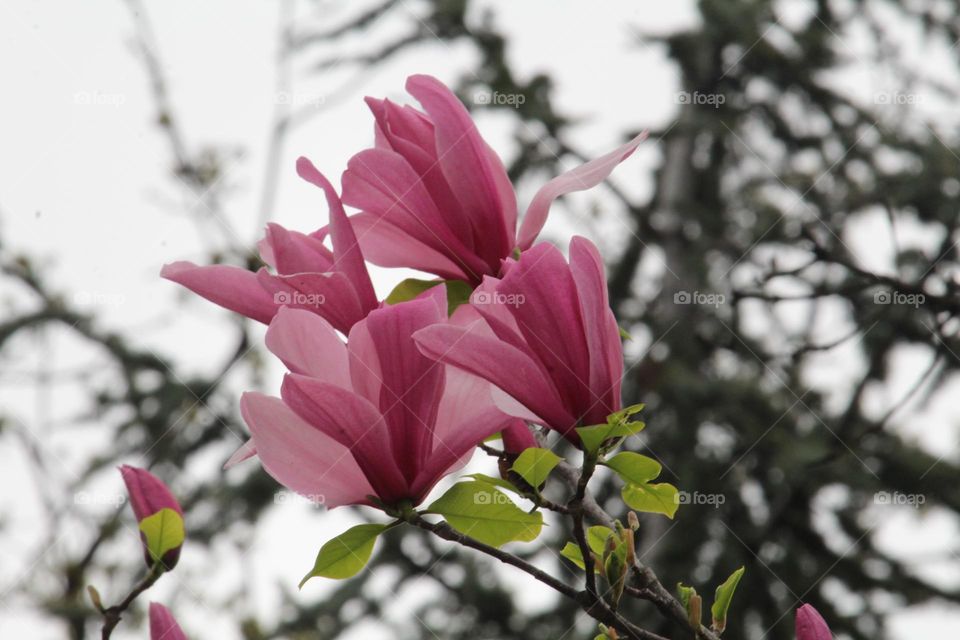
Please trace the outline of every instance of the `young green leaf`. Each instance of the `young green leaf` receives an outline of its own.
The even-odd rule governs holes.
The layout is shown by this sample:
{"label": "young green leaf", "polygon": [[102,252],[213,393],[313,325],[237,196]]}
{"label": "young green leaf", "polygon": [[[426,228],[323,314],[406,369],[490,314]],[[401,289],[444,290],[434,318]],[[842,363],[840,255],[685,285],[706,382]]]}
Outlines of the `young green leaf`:
{"label": "young green leaf", "polygon": [[730,575],[726,581],[717,587],[715,594],[715,599],[711,608],[711,612],[713,621],[712,626],[718,632],[722,633],[726,626],[727,615],[734,593],[745,570],[745,567],[741,567]]}
{"label": "young green leaf", "polygon": [[643,410],[644,404],[636,404],[610,415],[607,419],[608,423],[578,428],[576,430],[580,437],[586,451],[596,453],[606,441],[616,438],[623,438],[640,432],[646,426],[643,422],[631,421],[631,417]]}
{"label": "young green leaf", "polygon": [[519,508],[503,493],[486,483],[478,481],[470,481],[456,484],[428,507],[427,512],[442,515],[451,526],[462,533],[497,548],[508,541],[533,541],[539,534],[543,525],[542,513],[528,513]]}
{"label": "young green leaf", "polygon": [[325,543],[318,552],[313,569],[302,579],[299,585],[300,589],[312,577],[322,577],[334,579],[345,579],[356,575],[368,562],[378,536],[392,525],[378,524],[362,524],[351,528]]}
{"label": "young green leaf", "polygon": [[620,452],[603,464],[615,471],[625,482],[632,484],[645,484],[658,477],[662,469],[660,463],[653,459],[634,452]]}
{"label": "young green leaf", "polygon": [[501,488],[515,493],[519,493],[518,488],[508,481],[500,478],[480,473],[474,473],[463,476],[466,478],[470,478],[478,482],[484,483],[492,486]]}
{"label": "young green leaf", "polygon": [[[606,541],[613,532],[613,530],[605,526],[597,525],[588,528],[586,537],[588,546],[598,557],[603,555]],[[572,542],[567,542],[560,554],[573,562],[582,569],[586,568],[578,545]],[[599,566],[594,565],[595,572],[600,570]]]}
{"label": "young green leaf", "polygon": [[539,487],[544,483],[552,470],[561,462],[562,458],[551,451],[543,448],[532,447],[524,450],[517,458],[511,469],[521,476],[531,487]]}
{"label": "young green leaf", "polygon": [[678,583],[677,588],[679,600],[686,610],[689,606],[690,597],[697,594],[696,589],[693,587],[684,585],[683,583]]}
{"label": "young green leaf", "polygon": [[622,500],[631,508],[639,511],[663,514],[672,519],[679,505],[679,494],[677,488],[668,483],[646,483],[642,484],[626,484],[621,491]]}
{"label": "young green leaf", "polygon": [[151,558],[155,562],[161,559],[167,552],[178,548],[184,543],[185,533],[183,518],[178,512],[170,508],[164,508],[140,521],[139,527],[145,538],[147,548]]}

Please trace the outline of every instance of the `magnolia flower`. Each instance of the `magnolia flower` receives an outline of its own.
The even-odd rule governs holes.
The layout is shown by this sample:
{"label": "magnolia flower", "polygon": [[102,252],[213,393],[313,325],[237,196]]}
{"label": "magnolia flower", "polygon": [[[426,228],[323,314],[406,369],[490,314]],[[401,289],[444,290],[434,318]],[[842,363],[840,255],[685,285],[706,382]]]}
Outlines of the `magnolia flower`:
{"label": "magnolia flower", "polygon": [[[138,523],[164,509],[171,509],[182,517],[182,508],[165,483],[147,470],[126,465],[121,465],[120,471],[128,492],[130,503]],[[166,552],[163,556],[162,561],[167,570],[172,569],[178,561],[182,545]],[[153,566],[154,562],[147,547],[146,538],[141,531],[145,554],[145,560],[148,567]]]}
{"label": "magnolia flower", "polygon": [[816,609],[811,604],[805,604],[797,609],[796,614],[795,626],[796,630],[796,640],[832,640],[833,636],[828,626],[825,621]]}
{"label": "magnolia flower", "polygon": [[447,321],[445,287],[436,287],[418,299],[376,310],[352,328],[345,345],[328,322],[316,314],[289,308],[281,309],[268,327],[266,345],[290,370],[282,383],[281,399],[252,392],[243,395],[240,408],[253,437],[228,464],[256,453],[267,472],[285,486],[329,507],[373,503],[371,496],[390,506],[406,500],[418,505],[440,478],[465,462],[475,446],[486,437],[501,430],[512,420],[494,407],[488,383],[432,361],[419,352],[410,336],[419,329]]}
{"label": "magnolia flower", "polygon": [[[273,275],[264,268],[255,273],[235,266],[223,265],[198,266],[184,261],[171,263],[163,267],[161,276],[178,283],[216,304],[263,323],[269,323],[281,305],[306,309],[322,316],[338,329],[345,332],[378,304],[356,237],[335,190],[326,178],[304,157],[296,162],[299,176],[324,190],[329,208],[330,224],[309,235],[288,230],[277,224],[268,225],[265,238],[259,243],[261,259],[277,272]],[[329,232],[332,250],[322,243]]]}
{"label": "magnolia flower", "polygon": [[609,306],[603,264],[595,246],[584,238],[576,237],[571,241],[569,266],[558,249],[544,242],[522,253],[518,261],[509,263],[502,279],[487,277],[471,298],[471,306],[484,318],[466,326],[438,324],[417,332],[415,339],[423,354],[491,382],[506,395],[494,394],[501,409],[514,416],[543,424],[577,443],[576,427],[604,423],[608,415],[621,409],[620,393],[623,362],[618,325]]}
{"label": "magnolia flower", "polygon": [[350,160],[342,179],[344,202],[363,211],[351,217],[365,256],[373,263],[388,267],[408,267],[477,285],[485,275],[500,275],[502,262],[517,250],[529,249],[544,224],[552,201],[563,194],[591,188],[604,180],[617,165],[631,155],[642,139],[641,135],[605,155],[551,180],[536,193],[517,233],[517,207],[514,189],[500,159],[481,137],[466,108],[446,86],[432,76],[414,75],[407,80],[406,90],[421,103],[426,113],[385,100],[366,98],[376,120],[374,148],[361,151]]}
{"label": "magnolia flower", "polygon": [[169,610],[164,606],[155,602],[151,602],[149,606],[150,636],[151,640],[187,640],[186,636]]}

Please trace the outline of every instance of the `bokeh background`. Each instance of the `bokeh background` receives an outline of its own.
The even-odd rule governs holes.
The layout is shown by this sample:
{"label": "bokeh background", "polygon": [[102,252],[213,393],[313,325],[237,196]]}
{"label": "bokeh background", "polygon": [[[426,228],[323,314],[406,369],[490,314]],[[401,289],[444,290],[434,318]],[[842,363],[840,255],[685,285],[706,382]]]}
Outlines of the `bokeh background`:
{"label": "bokeh background", "polygon": [[[649,128],[652,137],[605,185],[555,204],[545,237],[564,246],[572,232],[593,238],[607,259],[612,305],[633,339],[626,344],[626,400],[646,403],[647,429],[632,446],[663,461],[664,477],[691,496],[675,518],[643,517],[639,551],[666,584],[693,583],[705,594],[739,565],[747,566],[725,638],[792,639],[792,609],[813,602],[843,639],[955,637],[960,626],[960,492],[958,486],[960,279],[957,250],[960,195],[960,13],[951,0],[702,0],[585,2],[437,0],[203,2],[116,0],[42,3],[14,0],[0,3],[0,430],[0,636],[7,638],[99,638],[98,619],[83,591],[93,583],[110,603],[126,592],[141,570],[139,544],[116,464],[146,465],[169,482],[187,507],[188,540],[180,563],[125,619],[115,638],[145,638],[144,603],[151,598],[171,606],[191,638],[573,639],[594,637],[591,621],[530,579],[410,530],[385,536],[368,569],[352,581],[296,586],[323,541],[368,515],[342,508],[330,513],[282,490],[253,463],[222,472],[222,463],[247,435],[236,406],[243,389],[277,390],[281,371],[261,346],[263,330],[158,279],[161,264],[178,259],[259,266],[254,246],[267,220],[310,232],[328,216],[319,191],[295,178],[294,159],[305,154],[335,180],[351,155],[372,143],[372,120],[361,99],[370,94],[407,102],[402,85],[410,73],[433,73],[456,89],[511,172],[522,205],[552,176]],[[554,525],[537,544],[512,549],[571,581],[578,575],[555,554],[570,532]],[[627,615],[661,634],[682,637],[644,604],[631,604]],[[381,296],[408,272],[373,270]],[[495,463],[478,455],[474,467],[491,473]],[[614,482],[600,482],[603,495],[616,498]]]}

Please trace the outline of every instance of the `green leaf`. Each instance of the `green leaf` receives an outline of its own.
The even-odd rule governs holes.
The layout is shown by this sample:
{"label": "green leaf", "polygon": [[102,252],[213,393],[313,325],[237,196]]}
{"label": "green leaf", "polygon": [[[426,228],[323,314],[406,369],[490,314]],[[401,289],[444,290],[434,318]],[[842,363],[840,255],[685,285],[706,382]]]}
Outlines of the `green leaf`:
{"label": "green leaf", "polygon": [[576,429],[586,450],[591,453],[599,451],[603,443],[611,439],[626,437],[640,432],[646,425],[641,421],[631,421],[631,417],[643,410],[644,404],[636,404],[608,416],[606,424],[581,427]]}
{"label": "green leaf", "polygon": [[658,477],[662,469],[661,464],[652,458],[633,452],[621,452],[604,463],[608,467],[615,471],[625,482],[632,484],[645,484]]}
{"label": "green leaf", "polygon": [[388,295],[384,302],[391,305],[412,300],[426,291],[441,284],[445,285],[447,289],[448,315],[452,314],[455,309],[468,301],[473,290],[467,282],[456,280],[427,280],[408,278],[399,283]]}
{"label": "green leaf", "polygon": [[[613,533],[613,530],[604,526],[596,525],[588,528],[586,537],[588,546],[597,556],[602,556],[607,538]],[[585,565],[579,545],[568,541],[561,551],[561,555],[570,560],[580,568],[585,570]],[[596,572],[600,572],[600,567],[595,564],[594,569]]]}
{"label": "green leaf", "polygon": [[345,579],[356,575],[368,562],[378,536],[392,525],[382,524],[361,524],[353,527],[325,543],[318,552],[313,569],[302,579],[299,585],[300,589],[312,577],[322,577],[334,579]]}
{"label": "green leaf", "polygon": [[693,587],[684,585],[683,583],[678,583],[677,588],[679,599],[685,609],[689,610],[689,604],[691,596],[697,595],[696,589]]}
{"label": "green leaf", "polygon": [[519,493],[518,488],[508,481],[501,478],[495,477],[480,473],[475,473],[473,474],[469,474],[463,477],[474,479],[473,480],[504,489],[515,493]]}
{"label": "green leaf", "polygon": [[147,517],[140,521],[139,527],[146,540],[146,545],[151,558],[155,562],[163,558],[166,553],[179,547],[184,543],[185,533],[183,518],[177,511],[169,508],[164,508],[159,511]]}
{"label": "green leaf", "polygon": [[428,507],[428,512],[442,515],[453,528],[484,543],[497,547],[509,541],[532,541],[539,535],[543,522],[541,512],[528,513],[519,508],[505,494],[486,483],[478,481],[470,481],[456,484]]}
{"label": "green leaf", "polygon": [[632,341],[633,339],[631,334],[622,327],[618,326],[619,334],[621,338],[628,341]]}
{"label": "green leaf", "polygon": [[712,625],[717,632],[722,632],[726,628],[727,615],[734,593],[745,570],[744,566],[733,572],[724,583],[718,586],[715,593],[715,599],[711,608],[711,612],[713,621]]}
{"label": "green leaf", "polygon": [[544,483],[552,470],[561,462],[562,458],[551,451],[543,448],[532,447],[524,450],[512,465],[512,470],[519,474],[527,483],[534,487],[539,487]]}
{"label": "green leaf", "polygon": [[679,496],[677,488],[668,483],[654,483],[634,484],[630,483],[624,486],[621,492],[622,498],[629,507],[638,511],[663,514],[672,519],[679,505]]}

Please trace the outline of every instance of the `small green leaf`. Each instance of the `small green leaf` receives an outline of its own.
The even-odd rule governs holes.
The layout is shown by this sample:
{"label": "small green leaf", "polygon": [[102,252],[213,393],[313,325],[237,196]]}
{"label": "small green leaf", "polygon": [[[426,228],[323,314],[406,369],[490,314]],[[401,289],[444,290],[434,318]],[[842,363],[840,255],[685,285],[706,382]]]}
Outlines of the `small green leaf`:
{"label": "small green leaf", "polygon": [[[598,557],[603,555],[606,541],[613,532],[613,530],[604,526],[598,525],[587,528],[587,543],[589,547]],[[580,568],[585,570],[585,566],[581,551],[578,545],[572,542],[567,542],[561,551],[561,555],[570,560]],[[600,567],[595,564],[594,569],[596,572],[600,572]]]}
{"label": "small green leaf", "polygon": [[561,462],[562,458],[551,451],[543,448],[532,447],[524,450],[512,465],[512,470],[519,474],[525,481],[533,487],[539,487],[544,483],[552,470]]}
{"label": "small green leaf", "polygon": [[146,540],[146,545],[151,558],[155,562],[163,558],[166,553],[179,547],[183,544],[185,537],[184,523],[181,515],[175,510],[168,508],[164,508],[159,511],[147,517],[140,521],[139,527]]}
{"label": "small green leaf", "polygon": [[679,599],[684,608],[689,611],[689,604],[691,596],[697,595],[696,589],[693,587],[684,585],[683,583],[678,583],[677,588]]}
{"label": "small green leaf", "polygon": [[624,486],[621,492],[622,498],[629,507],[638,511],[663,514],[672,519],[679,505],[679,496],[677,488],[668,483],[654,483],[634,484],[630,483]]}
{"label": "small green leaf", "polygon": [[322,577],[334,579],[345,579],[356,575],[368,562],[378,536],[392,525],[380,524],[361,524],[353,527],[325,543],[318,552],[313,569],[302,579],[299,585],[300,589],[312,577]]}
{"label": "small green leaf", "polygon": [[478,481],[470,481],[456,484],[428,507],[428,512],[442,515],[453,528],[484,543],[497,547],[509,541],[532,541],[539,535],[543,522],[541,512],[528,513],[517,507],[509,497],[489,484]]}
{"label": "small green leaf", "polygon": [[519,493],[518,488],[508,481],[501,478],[495,477],[480,473],[475,473],[473,474],[469,474],[463,477],[474,479],[473,480],[504,489],[515,493]]}
{"label": "small green leaf", "polygon": [[453,313],[456,308],[469,301],[472,289],[468,283],[457,280],[427,280],[408,278],[399,283],[388,295],[384,302],[391,305],[396,304],[414,299],[426,291],[441,284],[445,285],[447,289],[448,315]]}
{"label": "small green leaf", "polygon": [[626,331],[623,327],[618,326],[619,334],[621,338],[628,341],[632,341],[633,339],[630,333]]}
{"label": "small green leaf", "polygon": [[713,621],[712,626],[717,632],[721,632],[726,628],[727,615],[734,593],[745,570],[744,566],[733,572],[724,583],[718,586],[715,593],[715,599],[711,608],[711,612]]}
{"label": "small green leaf", "polygon": [[645,484],[658,477],[662,469],[661,464],[652,458],[633,452],[621,452],[603,464],[615,471],[625,482],[632,484]]}
{"label": "small green leaf", "polygon": [[637,404],[623,409],[609,416],[605,424],[582,427],[576,429],[586,450],[591,453],[596,453],[607,440],[626,437],[638,433],[644,428],[645,424],[639,421],[631,421],[632,416],[643,410],[644,404]]}

